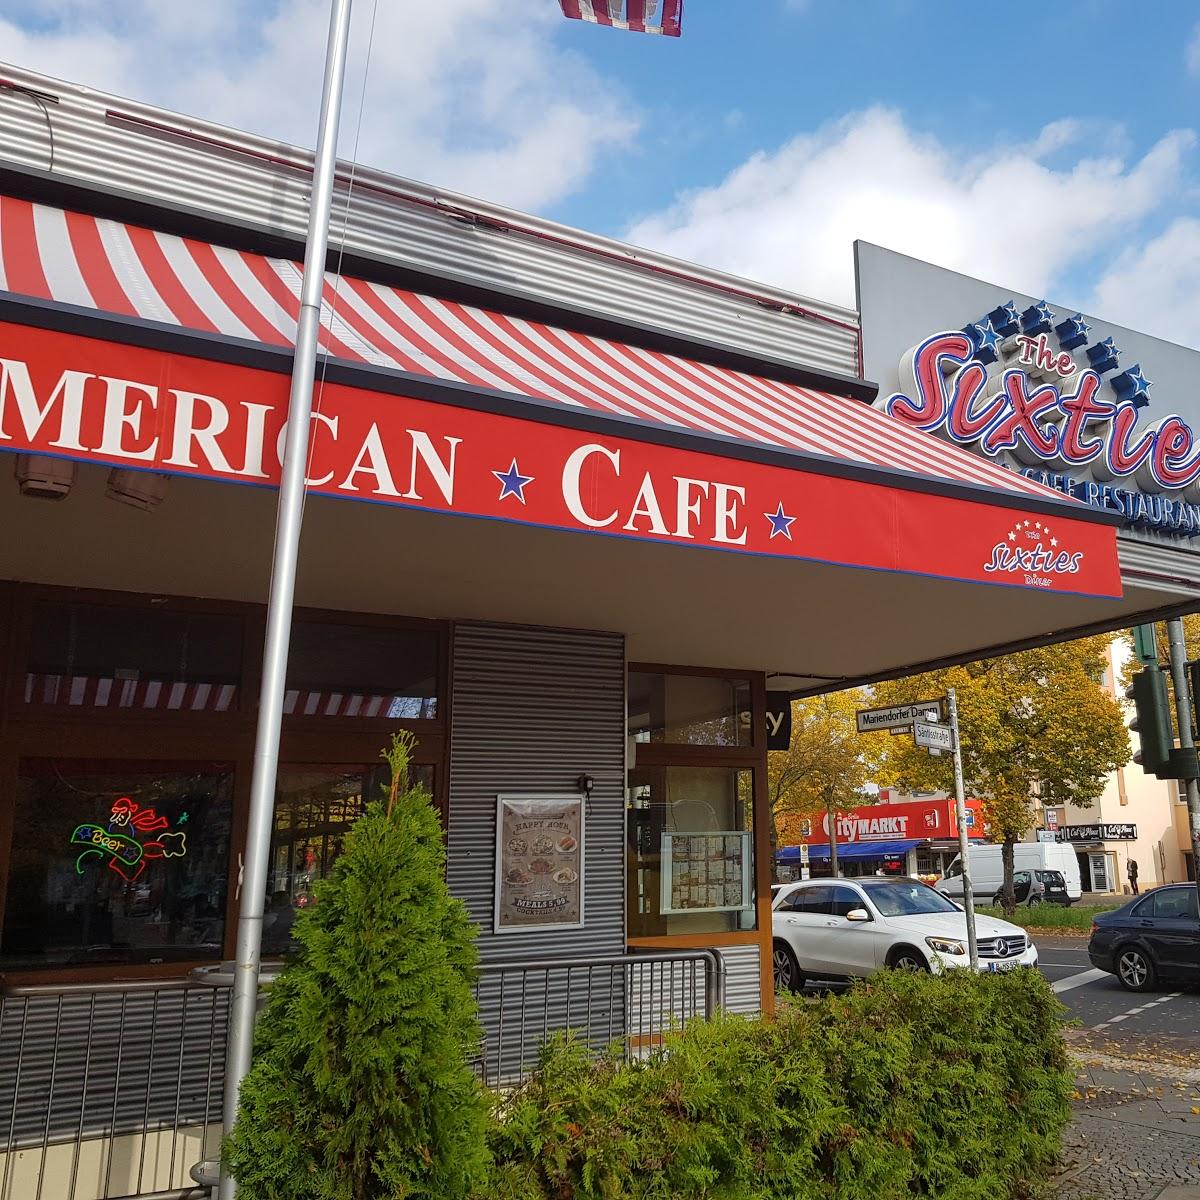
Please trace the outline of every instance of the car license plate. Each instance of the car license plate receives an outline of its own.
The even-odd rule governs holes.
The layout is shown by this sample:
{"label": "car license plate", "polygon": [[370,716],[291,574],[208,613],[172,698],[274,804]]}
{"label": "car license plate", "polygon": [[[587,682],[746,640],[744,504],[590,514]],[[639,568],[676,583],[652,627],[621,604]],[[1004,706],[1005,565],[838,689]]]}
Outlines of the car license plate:
{"label": "car license plate", "polygon": [[1020,965],[1018,958],[1002,961],[993,961],[988,963],[988,970],[991,972],[998,972],[1012,970]]}

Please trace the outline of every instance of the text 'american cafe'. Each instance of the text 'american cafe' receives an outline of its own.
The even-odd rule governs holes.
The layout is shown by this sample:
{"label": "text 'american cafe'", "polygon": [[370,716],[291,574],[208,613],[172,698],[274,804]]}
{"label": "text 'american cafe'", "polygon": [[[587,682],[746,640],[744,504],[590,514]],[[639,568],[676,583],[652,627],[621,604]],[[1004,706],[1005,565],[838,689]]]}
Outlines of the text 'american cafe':
{"label": "text 'american cafe'", "polygon": [[[766,693],[808,694],[1194,608],[1200,580],[1193,515],[1200,493],[1192,352],[1112,328],[1097,340],[1092,319],[860,245],[858,310],[815,301],[360,167],[347,225],[333,230],[341,271],[328,276],[269,879],[266,952],[286,949],[292,916],[331,867],[350,822],[381,784],[379,751],[396,729],[417,734],[417,772],[433,791],[447,830],[448,882],[479,924],[482,962],[573,959],[677,948],[717,948],[725,959],[731,1008],[770,1005],[770,847],[766,783]],[[246,824],[260,658],[310,162],[300,150],[11,68],[0,133],[0,530],[0,967],[5,985],[166,977],[231,957]]]}

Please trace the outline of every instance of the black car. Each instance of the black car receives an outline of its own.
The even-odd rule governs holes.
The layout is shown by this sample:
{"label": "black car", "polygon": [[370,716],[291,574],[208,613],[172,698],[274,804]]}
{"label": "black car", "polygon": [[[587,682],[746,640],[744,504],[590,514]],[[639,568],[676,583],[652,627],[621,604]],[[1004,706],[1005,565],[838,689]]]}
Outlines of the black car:
{"label": "black car", "polygon": [[[1025,904],[1035,906],[1044,903],[1050,903],[1069,906],[1071,902],[1064,877],[1060,871],[1039,869],[1034,871],[1026,870],[1015,871],[1013,877],[1013,885],[1015,901],[1018,905]],[[993,904],[998,906],[1002,903],[1003,893],[1001,888],[994,895]]]}
{"label": "black car", "polygon": [[1160,887],[1145,895],[1133,899],[1118,909],[1097,915],[1093,920],[1088,954],[1096,968],[1115,974],[1123,986],[1132,991],[1148,991],[1161,980],[1185,982],[1200,981],[1200,916],[1195,885],[1190,884]]}

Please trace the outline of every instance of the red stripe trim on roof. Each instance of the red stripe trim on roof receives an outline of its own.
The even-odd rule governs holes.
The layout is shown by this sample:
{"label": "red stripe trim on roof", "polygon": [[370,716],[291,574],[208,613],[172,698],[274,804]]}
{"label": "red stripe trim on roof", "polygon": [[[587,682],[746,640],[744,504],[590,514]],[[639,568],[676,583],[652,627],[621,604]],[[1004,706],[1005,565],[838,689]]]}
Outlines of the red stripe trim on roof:
{"label": "red stripe trim on roof", "polygon": [[[987,460],[914,429],[852,399],[510,315],[355,278],[327,276],[320,344],[332,357],[625,417],[1019,494],[1064,500],[1063,496]],[[9,292],[64,303],[79,303],[78,283],[71,294],[56,294],[50,280],[66,277],[74,263],[97,309],[273,345],[291,345],[299,312],[299,264],[80,214],[0,197],[0,285]],[[664,21],[678,8],[669,2],[663,8]]]}

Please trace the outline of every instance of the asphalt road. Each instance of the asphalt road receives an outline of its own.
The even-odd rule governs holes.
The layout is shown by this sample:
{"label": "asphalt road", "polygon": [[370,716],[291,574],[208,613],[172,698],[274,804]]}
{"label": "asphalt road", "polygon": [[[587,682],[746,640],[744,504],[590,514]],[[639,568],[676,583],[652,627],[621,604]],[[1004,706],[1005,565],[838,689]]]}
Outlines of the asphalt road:
{"label": "asphalt road", "polygon": [[1087,956],[1086,938],[1044,937],[1035,938],[1039,951],[1039,966],[1072,1016],[1085,1028],[1108,1034],[1113,1037],[1166,1038],[1178,1043],[1193,1043],[1200,1049],[1200,987],[1184,987],[1168,982],[1148,993],[1134,993],[1123,989],[1114,976],[1095,971]]}

